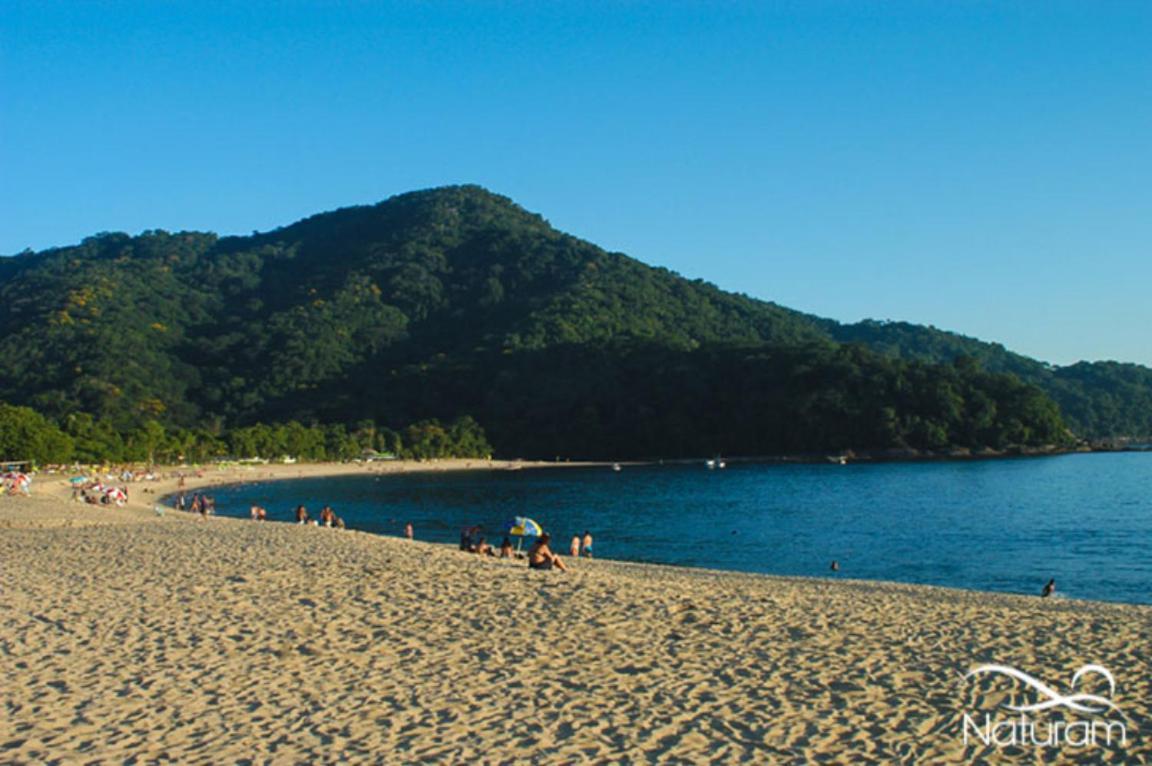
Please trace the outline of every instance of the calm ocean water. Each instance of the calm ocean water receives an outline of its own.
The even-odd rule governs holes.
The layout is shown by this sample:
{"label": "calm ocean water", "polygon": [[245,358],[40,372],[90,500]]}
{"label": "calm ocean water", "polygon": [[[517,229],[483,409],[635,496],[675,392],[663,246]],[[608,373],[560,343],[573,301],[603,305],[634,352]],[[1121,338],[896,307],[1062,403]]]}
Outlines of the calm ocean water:
{"label": "calm ocean water", "polygon": [[[293,507],[303,502],[315,518],[322,504],[330,504],[351,528],[397,536],[410,520],[419,540],[456,543],[462,525],[481,524],[492,542],[499,544],[506,519],[518,515],[531,516],[552,532],[562,552],[573,535],[591,529],[599,557],[775,574],[849,577],[1036,594],[1050,577],[1056,577],[1058,593],[1068,597],[1152,604],[1152,453],[1112,453],[992,461],[832,465],[733,465],[718,471],[700,465],[580,469],[502,471],[284,481],[220,488],[216,493],[219,514],[246,517],[251,503],[263,504],[273,520],[290,520]],[[841,563],[837,576],[828,569],[833,559]]]}

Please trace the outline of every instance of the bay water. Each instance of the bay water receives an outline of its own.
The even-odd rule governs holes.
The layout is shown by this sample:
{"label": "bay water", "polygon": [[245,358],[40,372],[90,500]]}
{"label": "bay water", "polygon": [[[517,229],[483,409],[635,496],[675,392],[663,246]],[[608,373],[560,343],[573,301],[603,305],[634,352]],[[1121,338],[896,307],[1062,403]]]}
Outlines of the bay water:
{"label": "bay water", "polygon": [[499,546],[510,518],[528,515],[553,534],[555,550],[566,553],[572,536],[592,531],[598,557],[759,573],[884,580],[1037,595],[1049,578],[1055,578],[1058,596],[1152,604],[1152,452],[1082,454],[1037,458],[922,463],[778,464],[737,463],[710,471],[702,460],[698,464],[549,469],[436,472],[277,481],[221,487],[213,491],[220,515],[246,517],[252,503],[267,507],[270,520],[290,521],[296,504],[305,504],[314,519],[322,505],[331,505],[351,529],[402,536],[405,523],[413,523],[417,540],[456,543],[462,527],[480,524],[489,542]]}

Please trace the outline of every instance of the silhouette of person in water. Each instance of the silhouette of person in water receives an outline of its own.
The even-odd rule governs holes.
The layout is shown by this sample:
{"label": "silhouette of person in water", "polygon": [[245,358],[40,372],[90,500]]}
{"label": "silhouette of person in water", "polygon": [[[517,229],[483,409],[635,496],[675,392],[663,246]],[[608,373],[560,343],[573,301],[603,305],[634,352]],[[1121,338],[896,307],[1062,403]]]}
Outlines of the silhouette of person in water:
{"label": "silhouette of person in water", "polygon": [[831,563],[830,570],[833,572],[838,572],[840,568],[839,564],[837,560],[833,560]]}
{"label": "silhouette of person in water", "polygon": [[1051,596],[1056,590],[1055,579],[1052,577],[1044,587],[1041,594],[1043,598]]}

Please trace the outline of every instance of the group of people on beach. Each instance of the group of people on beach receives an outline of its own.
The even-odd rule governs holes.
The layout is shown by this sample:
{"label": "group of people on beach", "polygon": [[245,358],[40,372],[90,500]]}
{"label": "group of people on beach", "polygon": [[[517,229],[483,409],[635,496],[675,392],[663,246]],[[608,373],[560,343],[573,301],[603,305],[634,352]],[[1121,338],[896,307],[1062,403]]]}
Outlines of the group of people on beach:
{"label": "group of people on beach", "polygon": [[210,515],[215,515],[216,509],[216,505],[215,498],[207,494],[193,493],[190,503],[189,503],[184,492],[178,494],[175,503],[175,508],[179,511],[188,511],[194,514],[198,514],[201,519],[207,519]]}
{"label": "group of people on beach", "polygon": [[[461,551],[491,556],[498,556],[497,551],[482,534],[483,528],[477,525],[462,528],[460,538],[459,548]],[[513,558],[512,543],[506,535],[499,549],[499,558]]]}
{"label": "group of people on beach", "polygon": [[[533,544],[529,549],[527,555],[529,568],[544,570],[556,569],[562,571],[568,571],[564,563],[562,557],[555,553],[550,547],[551,535],[545,531]],[[583,535],[576,535],[572,538],[569,551],[572,558],[584,557],[593,558],[593,538],[589,530],[585,530]]]}
{"label": "group of people on beach", "polygon": [[589,530],[585,530],[583,535],[574,535],[570,544],[570,555],[575,558],[580,557],[593,558],[593,538]]}
{"label": "group of people on beach", "polygon": [[[551,547],[552,537],[550,533],[544,532],[535,540],[525,553],[520,553],[515,550],[509,536],[505,535],[498,550],[493,547],[482,534],[482,529],[479,525],[462,528],[459,547],[461,551],[500,558],[517,558],[526,559],[530,569],[567,571],[567,567],[560,556]],[[593,538],[589,530],[585,530],[584,534],[573,536],[570,546],[570,554],[574,559],[583,556],[590,559],[593,554]],[[408,524],[406,530],[410,539],[411,524]]]}
{"label": "group of people on beach", "polygon": [[72,485],[71,500],[75,502],[80,502],[91,505],[122,506],[128,501],[128,486],[118,487],[101,485],[98,481],[84,485]]}
{"label": "group of people on beach", "polygon": [[331,506],[327,505],[323,506],[319,514],[319,518],[316,520],[310,518],[307,509],[304,505],[298,505],[295,511],[295,520],[298,525],[307,525],[320,526],[331,528],[344,529],[346,525],[342,518],[337,516]]}

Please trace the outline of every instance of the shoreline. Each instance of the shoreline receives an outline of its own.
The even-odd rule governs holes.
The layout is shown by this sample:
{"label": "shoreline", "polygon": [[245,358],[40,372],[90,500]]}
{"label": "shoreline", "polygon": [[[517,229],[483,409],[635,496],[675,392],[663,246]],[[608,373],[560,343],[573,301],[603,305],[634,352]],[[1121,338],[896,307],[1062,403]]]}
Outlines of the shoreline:
{"label": "shoreline", "polygon": [[[163,514],[194,520],[192,513],[176,511],[172,504],[163,503],[182,491],[190,494],[207,489],[271,482],[356,476],[384,476],[467,471],[535,470],[557,468],[608,468],[615,464],[605,462],[500,461],[453,459],[432,462],[394,461],[364,464],[356,463],[332,463],[282,464],[204,469],[201,476],[187,474],[183,490],[177,486],[179,479],[170,476],[150,482],[140,482],[146,492],[132,491],[125,507],[113,508],[68,502],[69,487],[60,479],[49,497],[81,513],[85,519],[70,513],[62,526],[98,526],[147,520],[156,516],[155,504],[164,504]],[[929,589],[981,596],[1040,600],[1039,596],[1027,593],[881,579],[852,578],[819,574],[797,575],[683,565],[625,559],[597,558],[596,561],[622,566],[665,568],[678,572],[770,578],[785,581],[807,581],[836,584],[893,586],[898,588]],[[1152,603],[1068,597],[1062,593],[1044,602],[1144,608],[1152,611]],[[638,461],[617,464],[626,467],[657,467],[661,465],[696,465],[698,460],[660,463]],[[403,535],[356,529],[348,529],[371,538],[403,540]],[[457,547],[454,542],[412,541],[454,551]],[[754,458],[725,458],[734,463],[781,464]],[[0,511],[0,529],[22,527]],[[245,516],[215,516],[211,519],[225,519],[231,522],[252,523]],[[271,519],[264,524],[297,526],[294,521],[283,519]],[[103,516],[131,510],[131,517]],[[29,524],[38,527],[58,526],[49,519],[43,524]],[[184,467],[172,467],[164,473],[179,471]]]}
{"label": "shoreline", "polygon": [[[78,509],[94,509],[98,512],[131,509],[153,517],[157,503],[164,505],[164,514],[191,515],[174,509],[174,496],[179,492],[191,493],[223,487],[302,479],[316,479],[362,476],[380,477],[442,472],[559,469],[606,469],[618,465],[628,468],[657,468],[661,465],[697,465],[697,460],[653,462],[647,461],[619,462],[490,461],[477,458],[454,458],[440,461],[383,461],[368,463],[341,463],[329,462],[288,464],[232,465],[203,469],[185,476],[185,485],[181,490],[178,479],[168,475],[174,471],[193,470],[188,467],[169,467],[163,479],[142,482],[143,491],[130,492],[126,507],[115,509],[68,503]],[[819,574],[807,575],[790,575],[759,571],[697,567],[685,564],[651,562],[626,559],[597,559],[642,567],[669,567],[676,570],[721,572],[748,577],[793,578],[832,583],[871,583],[932,589],[1027,599],[1040,598],[1029,592],[988,590],[958,585],[903,582],[896,579],[851,578]],[[1152,608],[1147,602],[1068,597],[1060,592],[1056,598],[1045,601]],[[767,460],[755,457],[724,458],[730,463],[775,465],[786,464],[822,464],[826,461]],[[60,478],[51,495],[55,499],[66,501],[71,488]],[[403,539],[402,534],[353,529],[374,538]],[[101,525],[104,517],[85,520],[71,519],[67,525]],[[422,543],[456,549],[454,541],[417,540]],[[13,521],[0,514],[0,529],[13,526]],[[293,520],[272,518],[271,523],[295,526]],[[248,523],[250,518],[237,516],[212,516]],[[1002,457],[1049,457],[1045,455],[1011,455]],[[1095,454],[1098,450],[1090,451],[1064,454]],[[957,460],[985,460],[981,456]],[[923,461],[873,461],[877,463]],[[956,458],[939,457],[947,462]]]}
{"label": "shoreline", "polygon": [[[157,466],[158,479],[150,480],[137,479],[129,484],[129,497],[125,507],[151,510],[152,504],[181,491],[192,492],[212,487],[274,481],[351,476],[380,476],[442,472],[597,467],[607,466],[611,463],[581,462],[560,463],[544,461],[484,460],[478,459],[449,459],[434,461],[380,461],[368,463],[347,463],[327,462],[286,464],[280,463],[215,466]],[[47,487],[52,497],[67,500],[71,490],[65,477],[71,475],[66,471],[50,475],[37,474],[33,492],[40,493]],[[109,477],[109,485],[122,486],[120,479]],[[184,474],[184,486],[180,486],[179,472]]]}

